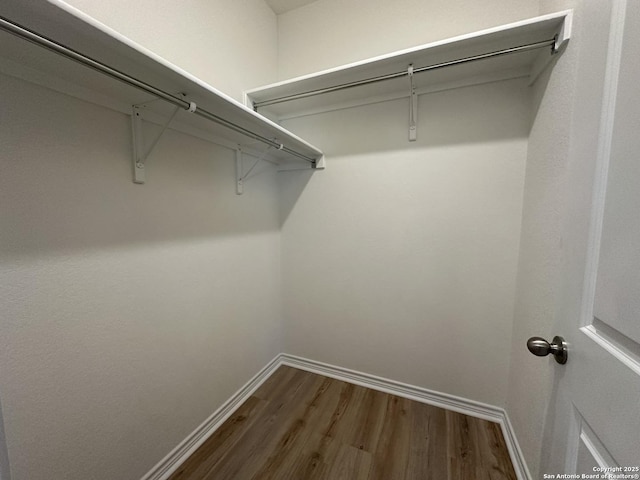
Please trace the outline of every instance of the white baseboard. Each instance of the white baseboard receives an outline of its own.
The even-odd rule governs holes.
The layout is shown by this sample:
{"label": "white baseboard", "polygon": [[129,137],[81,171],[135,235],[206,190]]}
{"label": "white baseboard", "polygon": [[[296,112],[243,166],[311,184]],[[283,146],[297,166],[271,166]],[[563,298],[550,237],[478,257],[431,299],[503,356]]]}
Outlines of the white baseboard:
{"label": "white baseboard", "polygon": [[174,449],[148,472],[141,480],[166,480],[202,444],[265,382],[281,364],[280,355],[278,355],[257,374],[242,387]]}
{"label": "white baseboard", "polygon": [[502,408],[447,394],[348,369],[291,355],[287,354],[280,354],[281,364],[286,365],[376,390],[454,411],[471,416],[498,423],[501,427],[504,437],[518,480],[531,480],[531,476],[518,443],[512,426],[504,409]]}
{"label": "white baseboard", "polygon": [[368,374],[287,354],[281,354],[282,364],[369,388],[425,403],[498,423],[502,417],[503,410],[497,407],[407,384]]}
{"label": "white baseboard", "polygon": [[518,480],[531,480],[531,476],[511,425],[505,410],[498,407],[443,393],[332,365],[282,353],[277,356],[190,435],[140,480],[166,480],[225,420],[231,416],[243,402],[247,400],[262,383],[282,365],[288,366],[391,394],[465,414],[471,416],[498,423],[501,427],[503,434]]}
{"label": "white baseboard", "polygon": [[503,434],[512,462],[514,469],[519,480],[532,480],[532,477],[523,454],[516,437],[515,432],[507,414],[505,410],[503,418],[500,422]]}

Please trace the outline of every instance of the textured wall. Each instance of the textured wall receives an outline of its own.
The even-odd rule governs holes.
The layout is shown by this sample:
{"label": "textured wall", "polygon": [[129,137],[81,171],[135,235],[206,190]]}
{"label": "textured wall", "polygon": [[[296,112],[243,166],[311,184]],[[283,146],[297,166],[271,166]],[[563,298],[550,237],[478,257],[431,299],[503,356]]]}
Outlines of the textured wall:
{"label": "textured wall", "polygon": [[[267,169],[253,178],[243,196],[235,196],[234,152],[169,130],[149,158],[147,185],[134,185],[131,180],[131,130],[129,117],[5,76],[0,76],[0,97],[0,305],[0,393],[13,480],[139,479],[281,350],[280,236],[275,171]],[[260,55],[276,51],[275,15],[260,2],[216,2],[193,2],[190,8],[167,1],[164,9],[147,2],[108,2],[75,2],[122,32],[235,96],[251,84],[274,80],[275,59]],[[229,40],[223,36],[239,21],[262,24],[266,32],[248,29]],[[271,63],[270,69],[261,70],[261,62]]]}
{"label": "textured wall", "polygon": [[481,2],[465,0],[319,0],[309,5],[278,16],[279,79],[284,79],[360,60],[390,52],[535,16],[538,12],[538,2],[527,0],[485,0]]}
{"label": "textured wall", "polygon": [[281,178],[283,209],[283,255],[286,349],[292,353],[495,405],[504,405],[509,357],[496,345],[509,345],[510,340],[529,116],[529,92],[525,82],[511,81],[420,96],[418,142],[407,142],[406,99],[289,120],[284,125],[324,148],[328,159],[327,170],[310,178],[306,173],[286,173]]}
{"label": "textured wall", "polygon": [[[420,96],[418,143],[407,143],[407,101],[400,100],[285,121],[286,126],[326,150],[328,169],[310,178],[302,172],[282,176],[284,302],[287,351],[497,405],[505,405],[509,358],[496,345],[510,345],[524,170],[530,117],[529,88],[516,81]],[[279,16],[279,78],[284,78],[536,15],[537,2],[473,2],[321,0]]]}
{"label": "textured wall", "polygon": [[273,82],[276,75],[278,48],[277,17],[263,0],[134,0],[111,0],[107,2],[96,0],[66,0],[72,5],[225,93],[240,101],[244,90]]}
{"label": "textured wall", "polygon": [[565,376],[570,367],[560,367],[550,359],[541,359],[530,355],[525,346],[528,337],[562,335],[571,343],[571,336],[580,333],[566,325],[578,325],[584,285],[584,275],[592,200],[592,187],[600,118],[611,2],[561,1],[542,1],[542,13],[575,7],[574,26],[569,46],[552,69],[547,71],[534,86],[535,97],[532,128],[529,141],[515,311],[507,410],[534,479],[544,472],[565,472],[568,423],[572,413],[566,389],[571,380]]}

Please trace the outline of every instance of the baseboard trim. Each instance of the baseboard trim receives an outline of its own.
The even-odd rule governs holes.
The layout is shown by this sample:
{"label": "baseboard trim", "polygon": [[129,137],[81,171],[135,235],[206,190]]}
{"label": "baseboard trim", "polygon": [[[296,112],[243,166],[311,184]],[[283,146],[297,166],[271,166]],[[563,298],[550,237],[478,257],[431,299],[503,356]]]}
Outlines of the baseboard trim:
{"label": "baseboard trim", "polygon": [[178,469],[178,467],[228,419],[273,373],[281,365],[280,354],[272,360],[257,374],[243,386],[164,458],[149,471],[141,480],[165,480]]}
{"label": "baseboard trim", "polygon": [[443,408],[486,420],[498,423],[501,427],[518,480],[531,480],[531,476],[509,419],[504,409],[483,403],[407,384],[365,373],[296,356],[282,353],[277,356],[180,444],[140,480],[166,480],[226,419],[230,417],[244,401],[281,366],[285,365],[387,393]]}
{"label": "baseboard trim", "polygon": [[498,422],[502,416],[503,410],[497,407],[451,395],[403,383],[377,376],[287,354],[281,354],[282,364],[333,378],[410,399],[491,421]]}
{"label": "baseboard trim", "polygon": [[288,354],[280,354],[281,364],[286,365],[333,378],[417,401],[497,423],[500,425],[518,480],[532,480],[531,476],[506,411],[502,408],[464,398],[403,383],[377,376]]}
{"label": "baseboard trim", "polygon": [[518,480],[532,480],[532,477],[527,465],[525,458],[517,440],[513,427],[509,419],[508,415],[505,410],[503,418],[500,422],[503,434]]}

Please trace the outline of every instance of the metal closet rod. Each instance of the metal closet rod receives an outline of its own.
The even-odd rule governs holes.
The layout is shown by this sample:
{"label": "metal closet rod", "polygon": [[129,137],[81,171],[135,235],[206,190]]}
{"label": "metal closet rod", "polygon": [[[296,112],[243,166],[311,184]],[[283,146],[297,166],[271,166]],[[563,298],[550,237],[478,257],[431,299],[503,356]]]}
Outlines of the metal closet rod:
{"label": "metal closet rod", "polygon": [[[0,16],[0,28],[23,39],[54,52],[131,86],[137,88],[177,106],[189,111],[192,107],[191,103],[178,96],[171,94],[144,82],[91,58],[55,41]],[[200,107],[196,107],[193,113],[253,139],[274,147],[313,164],[317,163],[315,159],[291,149],[272,139],[263,136],[225,119]]]}
{"label": "metal closet rod", "polygon": [[[328,87],[262,101],[254,102],[253,106],[255,110],[261,107],[309,97],[338,91],[379,82],[401,77],[408,75],[408,71],[404,70],[398,72]],[[551,46],[555,47],[556,37],[552,39],[546,40],[476,55],[413,69],[414,74],[421,73],[434,70],[456,65],[509,54],[537,49]]]}

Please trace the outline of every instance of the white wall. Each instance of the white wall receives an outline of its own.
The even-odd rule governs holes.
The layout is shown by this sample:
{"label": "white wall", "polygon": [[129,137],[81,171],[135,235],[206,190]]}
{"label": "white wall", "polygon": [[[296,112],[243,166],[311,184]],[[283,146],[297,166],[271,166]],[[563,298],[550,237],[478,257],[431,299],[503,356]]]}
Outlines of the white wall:
{"label": "white wall", "polygon": [[571,343],[571,332],[561,331],[559,326],[579,321],[574,314],[580,311],[583,289],[584,274],[592,199],[592,189],[602,97],[611,2],[563,1],[548,0],[541,3],[542,13],[575,7],[574,28],[569,46],[552,70],[547,71],[535,86],[534,118],[529,142],[515,311],[507,410],[533,477],[537,478],[544,472],[565,471],[564,455],[567,448],[565,435],[568,425],[559,425],[556,419],[568,420],[573,413],[556,411],[571,404],[565,399],[556,396],[563,394],[559,386],[568,382],[563,376],[566,369],[551,360],[534,357],[525,349],[528,337],[562,335]]}
{"label": "white wall", "polygon": [[240,101],[244,90],[273,82],[276,74],[278,49],[277,17],[263,0],[111,0],[107,1],[91,0],[66,0],[72,5],[232,97]]}
{"label": "white wall", "polygon": [[344,64],[398,50],[535,16],[538,12],[538,2],[529,0],[485,0],[481,1],[455,0],[319,0],[311,4],[278,16],[278,66],[279,79],[284,79]]}
{"label": "white wall", "polygon": [[[234,153],[196,138],[168,131],[150,156],[147,185],[134,185],[131,180],[131,134],[129,117],[5,76],[0,76],[0,91],[13,93],[0,99],[0,305],[0,390],[12,480],[139,479],[281,350],[280,235],[275,173],[271,168],[252,179],[243,196],[235,196]],[[181,9],[152,7],[152,2],[121,2],[120,8],[103,2],[81,2],[88,11],[104,12],[108,24],[138,29],[124,32],[185,68],[196,67],[196,74],[234,94],[256,83],[274,80],[275,60],[270,70],[262,71],[260,51],[275,52],[275,18],[268,9],[259,10],[255,2],[196,2],[177,20],[169,17]],[[245,29],[245,42],[229,43],[211,25],[211,15],[224,11],[216,21],[255,18],[274,28],[268,35]],[[206,35],[206,46],[197,44]]]}
{"label": "white wall", "polygon": [[[281,177],[286,351],[496,405],[505,404],[509,357],[501,346],[510,345],[513,304],[531,91],[519,80],[420,96],[418,143],[407,142],[407,100],[400,100],[285,121],[284,125],[325,150],[328,169],[312,176],[292,172]],[[538,14],[538,3],[528,2],[369,2],[322,0],[279,16],[279,76],[283,78]]]}
{"label": "white wall", "polygon": [[538,466],[548,399],[553,385],[554,365],[529,353],[526,347],[526,340],[533,335],[551,338],[560,332],[554,332],[555,310],[559,295],[558,272],[561,262],[562,239],[559,228],[559,210],[570,129],[570,111],[575,83],[572,61],[575,37],[570,48],[554,68],[546,72],[534,86],[535,96],[534,120],[529,141],[521,238],[511,354],[507,410],[534,479],[538,477]]}
{"label": "white wall", "polygon": [[525,82],[517,80],[420,96],[418,142],[409,144],[406,99],[289,120],[284,126],[326,149],[327,169],[310,177],[304,173],[284,173],[281,178],[283,221],[283,259],[286,350],[295,354],[496,405],[504,405],[509,359],[500,345],[509,345],[510,340],[529,114],[529,95]]}

